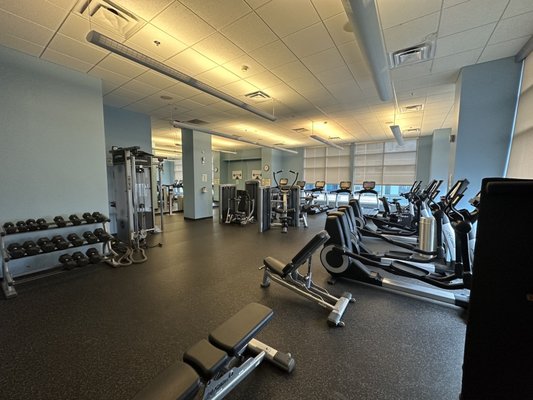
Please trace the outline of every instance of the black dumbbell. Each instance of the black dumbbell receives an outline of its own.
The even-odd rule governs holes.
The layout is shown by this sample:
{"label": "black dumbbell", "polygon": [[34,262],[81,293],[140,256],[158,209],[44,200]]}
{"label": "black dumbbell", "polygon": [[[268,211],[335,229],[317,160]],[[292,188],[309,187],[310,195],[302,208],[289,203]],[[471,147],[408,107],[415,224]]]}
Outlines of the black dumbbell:
{"label": "black dumbbell", "polygon": [[76,267],[77,265],[76,261],[68,254],[64,254],[59,257],[59,262],[63,265],[65,269],[70,270]]}
{"label": "black dumbbell", "polygon": [[112,237],[102,228],[98,228],[94,230],[94,234],[98,239],[99,241],[104,242],[110,239]]}
{"label": "black dumbbell", "polygon": [[94,235],[94,233],[90,231],[86,231],[82,235],[89,244],[93,244],[98,242],[98,238]]}
{"label": "black dumbbell", "polygon": [[54,219],[54,221],[58,228],[59,227],[65,227],[67,224],[63,217],[61,216],[56,216]]}
{"label": "black dumbbell", "polygon": [[92,264],[96,264],[101,262],[103,258],[99,253],[97,249],[95,248],[90,248],[86,251],[86,255],[88,258],[90,263]]}
{"label": "black dumbbell", "polygon": [[40,230],[44,230],[48,229],[49,225],[45,218],[38,218],[36,222]]}
{"label": "black dumbbell", "polygon": [[14,223],[12,222],[7,222],[3,224],[3,227],[7,234],[12,234],[17,232],[17,229]]}
{"label": "black dumbbell", "polygon": [[51,239],[52,243],[56,246],[57,249],[62,250],[66,249],[69,247],[69,243],[65,240],[65,238],[59,235],[56,235]]}
{"label": "black dumbbell", "polygon": [[25,249],[26,253],[28,256],[32,256],[38,254],[40,251],[40,249],[34,241],[30,240],[23,242],[23,248]]}
{"label": "black dumbbell", "polygon": [[37,244],[41,249],[44,253],[48,253],[53,251],[55,250],[55,246],[48,238],[44,237],[45,238],[40,238],[37,240]]}
{"label": "black dumbbell", "polygon": [[92,216],[94,217],[97,222],[105,222],[107,221],[107,217],[101,213],[99,212],[93,212]]}
{"label": "black dumbbell", "polygon": [[72,225],[80,225],[82,222],[79,217],[75,214],[73,214],[69,216],[69,220],[74,224]]}
{"label": "black dumbbell", "polygon": [[84,240],[81,238],[76,233],[72,233],[67,236],[67,240],[72,243],[73,246],[76,247],[80,246],[83,244]]}
{"label": "black dumbbell", "polygon": [[96,221],[96,220],[92,215],[91,213],[87,212],[85,213],[84,213],[82,217],[83,217],[88,224],[95,223]]}
{"label": "black dumbbell", "polygon": [[78,267],[82,267],[88,264],[89,264],[89,259],[86,255],[79,251],[72,254],[72,258],[76,263]]}
{"label": "black dumbbell", "polygon": [[10,243],[7,248],[11,258],[15,259],[20,258],[25,256],[25,251],[23,247],[18,243]]}
{"label": "black dumbbell", "polygon": [[18,232],[27,232],[29,229],[24,221],[18,221],[16,224]]}
{"label": "black dumbbell", "polygon": [[35,220],[36,219],[27,219],[25,223],[28,228],[29,231],[35,231],[39,229],[38,225]]}

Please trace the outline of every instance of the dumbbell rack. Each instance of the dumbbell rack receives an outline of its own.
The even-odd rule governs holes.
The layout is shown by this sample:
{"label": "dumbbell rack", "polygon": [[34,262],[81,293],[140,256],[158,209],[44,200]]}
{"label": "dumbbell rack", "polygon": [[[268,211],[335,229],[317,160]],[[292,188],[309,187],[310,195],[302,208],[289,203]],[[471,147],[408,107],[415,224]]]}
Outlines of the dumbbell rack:
{"label": "dumbbell rack", "polygon": [[[70,250],[80,249],[84,247],[95,246],[102,244],[102,254],[105,261],[105,252],[106,246],[110,246],[109,241],[99,241],[95,243],[85,243],[80,246],[73,246],[70,242],[68,248],[64,249],[56,249],[50,252],[44,252],[41,250],[38,254],[32,255],[25,255],[16,259],[11,257],[7,248],[9,238],[24,235],[26,240],[34,240],[29,236],[32,234],[36,236],[40,235],[44,236],[46,232],[58,230],[71,230],[74,228],[81,229],[85,226],[96,225],[100,224],[105,232],[108,233],[108,228],[109,218],[101,222],[88,222],[81,218],[81,224],[76,225],[69,221],[65,221],[67,226],[59,226],[53,222],[48,223],[48,229],[42,229],[31,231],[8,233],[0,225],[0,251],[2,266],[2,281],[1,283],[4,294],[7,299],[12,298],[17,296],[17,292],[15,288],[15,280],[13,275],[10,270],[9,265],[10,262],[26,258],[34,257],[61,252],[67,252]],[[40,270],[35,272],[30,272],[32,279],[39,276],[44,277],[51,273],[43,274],[44,271],[49,272],[54,269],[57,273],[66,271],[57,265],[54,265],[49,268]],[[22,273],[17,276],[22,276],[27,275]],[[24,278],[20,279],[21,283]]]}

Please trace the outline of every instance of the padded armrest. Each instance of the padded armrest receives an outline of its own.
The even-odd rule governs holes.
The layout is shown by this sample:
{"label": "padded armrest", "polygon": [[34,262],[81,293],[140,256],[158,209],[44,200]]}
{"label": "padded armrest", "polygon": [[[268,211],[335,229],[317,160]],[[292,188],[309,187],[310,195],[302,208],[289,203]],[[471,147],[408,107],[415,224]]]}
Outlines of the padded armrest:
{"label": "padded armrest", "polygon": [[260,330],[269,322],[273,315],[273,311],[267,307],[257,303],[250,303],[209,334],[209,341],[217,347],[225,351],[231,356],[237,355]]}
{"label": "padded armrest", "polygon": [[201,376],[207,380],[211,379],[221,368],[227,360],[228,358],[227,354],[223,351],[214,346],[204,339],[203,339],[186,351],[182,360],[191,365]]}
{"label": "padded armrest", "polygon": [[192,367],[182,362],[177,362],[166,369],[161,373],[148,385],[135,396],[132,400],[193,400],[200,387],[200,383],[199,376]]}
{"label": "padded armrest", "polygon": [[286,274],[284,274],[284,269],[286,266],[286,264],[274,258],[269,256],[263,260],[265,267],[266,267],[272,272],[282,277]]}

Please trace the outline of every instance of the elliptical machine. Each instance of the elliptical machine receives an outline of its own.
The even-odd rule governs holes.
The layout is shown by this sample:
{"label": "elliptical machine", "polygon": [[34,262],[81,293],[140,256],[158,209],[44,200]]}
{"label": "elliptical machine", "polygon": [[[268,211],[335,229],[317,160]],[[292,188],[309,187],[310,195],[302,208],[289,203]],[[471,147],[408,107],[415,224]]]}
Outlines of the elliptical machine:
{"label": "elliptical machine", "polygon": [[291,185],[288,185],[288,178],[280,178],[278,181],[276,176],[284,172],[281,170],[273,173],[273,177],[278,191],[273,192],[272,200],[273,210],[273,219],[277,217],[280,222],[278,223],[272,223],[273,226],[278,224],[282,228],[281,233],[287,233],[288,231],[289,221],[294,218],[298,218],[298,216],[295,208],[289,208],[289,195],[292,189],[296,187],[295,185],[298,179],[299,173],[290,170],[289,172],[295,176]]}

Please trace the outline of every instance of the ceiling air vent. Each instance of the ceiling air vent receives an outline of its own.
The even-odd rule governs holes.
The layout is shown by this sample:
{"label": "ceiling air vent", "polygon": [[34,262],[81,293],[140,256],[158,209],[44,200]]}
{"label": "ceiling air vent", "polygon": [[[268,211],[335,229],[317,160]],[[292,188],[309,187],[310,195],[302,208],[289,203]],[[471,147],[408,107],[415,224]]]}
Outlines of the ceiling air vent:
{"label": "ceiling air vent", "polygon": [[83,0],[78,3],[77,9],[79,14],[89,19],[92,24],[98,25],[110,31],[117,33],[127,39],[141,27],[141,19],[130,12],[108,0]]}
{"label": "ceiling air vent", "polygon": [[424,61],[429,60],[433,58],[434,52],[434,47],[433,42],[426,42],[426,43],[400,50],[394,52],[389,54],[389,60],[391,68],[396,68],[401,66],[420,62]]}
{"label": "ceiling air vent", "polygon": [[413,104],[415,105],[411,105],[400,107],[400,111],[401,113],[412,112],[422,111],[424,108],[423,104]]}
{"label": "ceiling air vent", "polygon": [[302,133],[310,131],[306,128],[302,127],[300,128],[296,128],[292,129],[293,131],[297,133]]}
{"label": "ceiling air vent", "polygon": [[203,125],[208,124],[208,122],[198,119],[192,119],[184,122],[186,122],[186,123],[199,125]]}
{"label": "ceiling air vent", "polygon": [[404,135],[407,136],[418,136],[420,133],[420,128],[411,128],[409,129],[403,130]]}
{"label": "ceiling air vent", "polygon": [[275,143],[274,146],[283,146],[286,144],[284,143]]}
{"label": "ceiling air vent", "polygon": [[271,98],[268,94],[262,91],[256,91],[246,94],[245,93],[245,97],[249,98],[255,101],[256,102],[260,102],[268,100]]}

